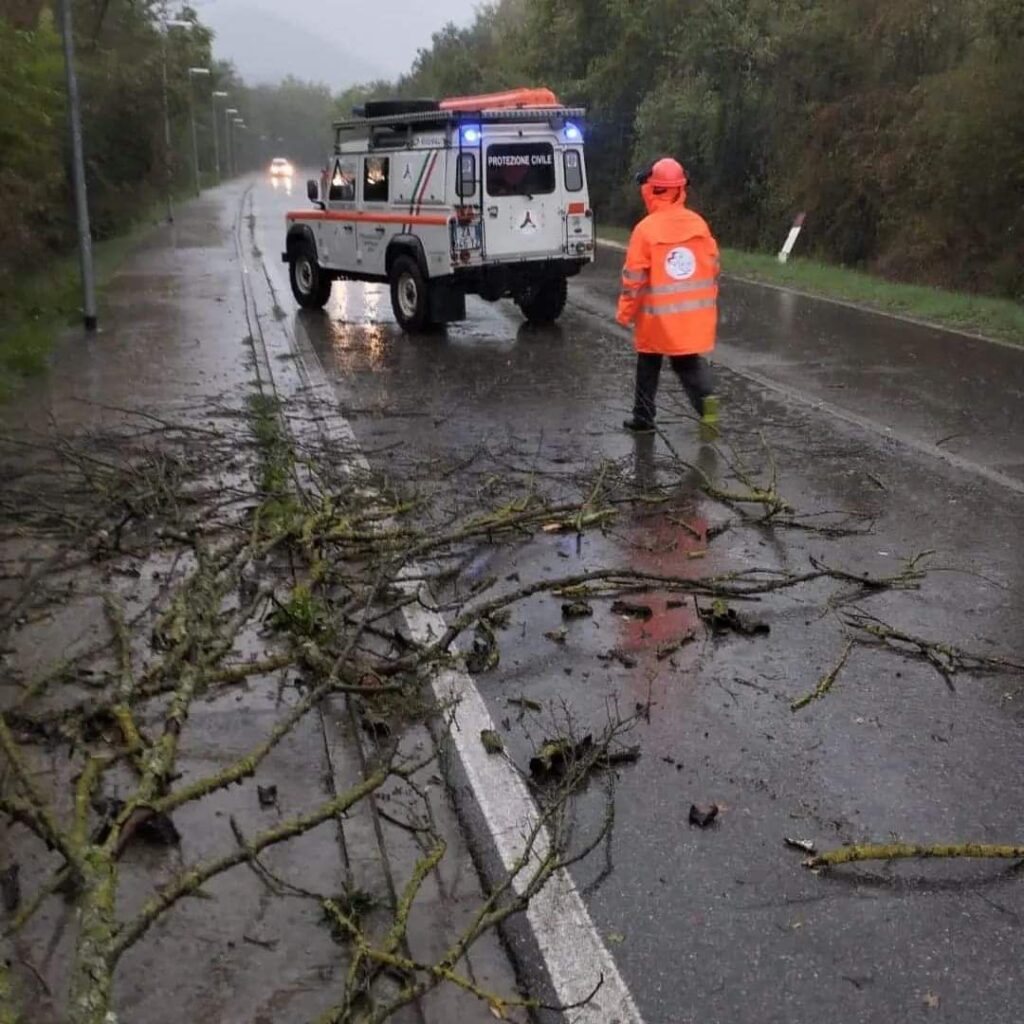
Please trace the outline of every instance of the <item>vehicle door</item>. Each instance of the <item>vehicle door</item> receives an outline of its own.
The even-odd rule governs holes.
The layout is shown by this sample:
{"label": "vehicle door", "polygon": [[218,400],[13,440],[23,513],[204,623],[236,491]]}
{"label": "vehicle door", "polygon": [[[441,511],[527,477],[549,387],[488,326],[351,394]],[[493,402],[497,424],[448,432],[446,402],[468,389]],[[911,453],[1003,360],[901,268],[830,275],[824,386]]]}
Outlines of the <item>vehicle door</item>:
{"label": "vehicle door", "polygon": [[385,276],[387,242],[396,229],[389,204],[391,159],[386,155],[370,154],[362,158],[361,193],[360,212],[356,230],[356,261],[361,273]]}
{"label": "vehicle door", "polygon": [[487,145],[485,153],[484,238],[487,259],[544,257],[561,254],[565,243],[565,229],[557,183],[555,146],[551,140],[515,140],[498,138]]}
{"label": "vehicle door", "polygon": [[326,253],[321,252],[321,261],[326,266],[343,271],[354,271],[356,267],[356,229],[358,157],[341,155],[334,157],[331,174],[328,185],[327,216],[322,223],[321,248],[326,247]]}

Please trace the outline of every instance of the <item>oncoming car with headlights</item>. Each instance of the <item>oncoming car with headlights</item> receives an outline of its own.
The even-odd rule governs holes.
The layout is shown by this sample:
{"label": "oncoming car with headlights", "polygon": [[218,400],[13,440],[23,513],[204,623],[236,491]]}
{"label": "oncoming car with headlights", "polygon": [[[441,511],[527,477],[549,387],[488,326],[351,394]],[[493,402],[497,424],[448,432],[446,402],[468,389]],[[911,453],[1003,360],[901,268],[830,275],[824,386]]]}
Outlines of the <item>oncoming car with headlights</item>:
{"label": "oncoming car with headlights", "polygon": [[564,107],[548,89],[527,89],[439,101],[375,101],[355,110],[353,118],[335,123],[336,144],[319,179],[306,184],[312,209],[288,212],[285,253],[294,297],[305,308],[321,308],[328,300],[335,279],[388,283],[395,320],[408,332],[465,318],[467,293],[492,301],[511,297],[530,322],[554,322],[566,303],[567,280],[594,259],[594,223],[588,195],[583,146],[583,110]]}
{"label": "oncoming car with headlights", "polygon": [[272,177],[291,177],[294,173],[294,168],[290,161],[284,158],[279,157],[272,159],[270,167],[270,173]]}

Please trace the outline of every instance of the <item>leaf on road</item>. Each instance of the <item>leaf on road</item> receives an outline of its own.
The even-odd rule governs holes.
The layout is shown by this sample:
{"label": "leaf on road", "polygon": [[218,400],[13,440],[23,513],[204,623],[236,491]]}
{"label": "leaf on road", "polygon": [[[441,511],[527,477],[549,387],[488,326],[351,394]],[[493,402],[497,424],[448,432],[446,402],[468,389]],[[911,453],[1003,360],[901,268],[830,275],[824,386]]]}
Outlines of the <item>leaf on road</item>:
{"label": "leaf on road", "polygon": [[479,674],[490,671],[497,667],[500,661],[500,649],[495,635],[492,628],[485,620],[481,619],[477,623],[471,649],[466,655],[466,668],[472,674]]}
{"label": "leaf on road", "polygon": [[567,619],[572,619],[589,617],[593,615],[593,607],[586,601],[579,600],[562,604],[562,616]]}
{"label": "leaf on road", "polygon": [[480,735],[481,741],[485,749],[488,754],[499,754],[504,752],[504,744],[502,738],[496,731],[486,729],[481,731]]}
{"label": "leaf on road", "polygon": [[784,837],[784,843],[791,848],[797,849],[809,855],[813,855],[817,852],[815,844],[809,840]]}
{"label": "leaf on road", "polygon": [[638,663],[636,659],[630,655],[619,649],[613,649],[606,655],[606,660],[612,660],[616,661],[625,668],[630,669],[635,668]]}
{"label": "leaf on road", "polygon": [[691,806],[689,813],[689,823],[697,826],[701,828],[708,828],[716,819],[719,812],[718,804],[702,805],[695,804]]}
{"label": "leaf on road", "polygon": [[717,636],[732,632],[745,636],[767,635],[770,631],[770,626],[766,623],[743,616],[720,599],[716,599],[709,608],[698,607],[698,613],[710,631]]}
{"label": "leaf on road", "polygon": [[577,743],[567,737],[545,740],[529,763],[530,772],[536,779],[543,780],[560,777],[573,761],[585,755],[593,746],[593,737],[588,735]]}

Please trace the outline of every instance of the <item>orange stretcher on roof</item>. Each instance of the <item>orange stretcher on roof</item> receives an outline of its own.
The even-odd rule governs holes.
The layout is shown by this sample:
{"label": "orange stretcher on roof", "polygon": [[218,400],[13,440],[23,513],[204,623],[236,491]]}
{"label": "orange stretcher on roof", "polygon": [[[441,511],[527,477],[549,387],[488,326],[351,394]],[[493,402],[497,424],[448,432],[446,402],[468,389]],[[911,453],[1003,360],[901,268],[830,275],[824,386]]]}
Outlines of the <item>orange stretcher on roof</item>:
{"label": "orange stretcher on roof", "polygon": [[472,112],[486,110],[517,108],[556,108],[562,105],[551,89],[543,88],[520,88],[503,92],[445,99],[439,104],[441,111]]}

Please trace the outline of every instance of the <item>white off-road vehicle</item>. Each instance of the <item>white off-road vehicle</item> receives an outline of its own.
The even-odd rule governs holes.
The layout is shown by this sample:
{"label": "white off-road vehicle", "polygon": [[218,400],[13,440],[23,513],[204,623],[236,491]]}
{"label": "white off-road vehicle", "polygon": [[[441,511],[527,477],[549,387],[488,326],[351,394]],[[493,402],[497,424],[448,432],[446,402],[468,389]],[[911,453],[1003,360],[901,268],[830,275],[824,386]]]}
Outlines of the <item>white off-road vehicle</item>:
{"label": "white off-road vehicle", "polygon": [[582,110],[563,107],[548,90],[517,90],[509,93],[441,101],[376,101],[356,110],[353,119],[335,123],[336,143],[320,181],[310,180],[306,188],[314,208],[287,213],[286,252],[294,298],[305,308],[323,308],[335,279],[389,283],[396,321],[408,332],[465,318],[465,295],[474,293],[491,302],[510,296],[530,321],[551,322],[561,314],[566,300],[566,281],[594,258],[594,220],[589,201],[583,149]]}

